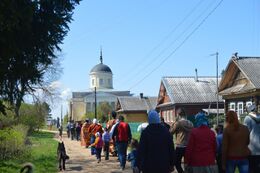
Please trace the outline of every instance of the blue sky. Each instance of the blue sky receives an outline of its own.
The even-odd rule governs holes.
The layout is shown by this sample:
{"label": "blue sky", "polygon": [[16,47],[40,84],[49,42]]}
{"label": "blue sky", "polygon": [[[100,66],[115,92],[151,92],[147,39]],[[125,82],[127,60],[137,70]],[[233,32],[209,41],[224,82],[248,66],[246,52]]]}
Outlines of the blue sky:
{"label": "blue sky", "polygon": [[[194,76],[197,67],[199,76],[216,76],[216,61],[215,56],[208,56],[218,51],[219,53],[219,73],[224,69],[233,53],[237,52],[241,56],[260,56],[260,1],[254,0],[174,0],[83,0],[80,5],[76,7],[73,17],[74,21],[70,24],[70,30],[61,47],[63,73],[59,81],[56,81],[61,89],[62,93],[64,112],[67,108],[66,99],[69,98],[72,91],[87,91],[89,88],[89,73],[92,67],[99,63],[100,46],[102,46],[103,52],[103,62],[113,70],[114,90],[130,90],[133,94],[137,95],[141,92],[148,96],[158,96],[160,81],[163,76]],[[60,105],[58,110],[53,110],[54,117],[60,114]]]}

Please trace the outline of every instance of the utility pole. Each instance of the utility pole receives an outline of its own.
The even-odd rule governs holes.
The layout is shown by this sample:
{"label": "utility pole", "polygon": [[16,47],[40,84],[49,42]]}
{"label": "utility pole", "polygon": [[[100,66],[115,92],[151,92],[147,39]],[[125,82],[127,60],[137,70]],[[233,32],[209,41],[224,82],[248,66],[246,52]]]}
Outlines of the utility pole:
{"label": "utility pole", "polygon": [[60,121],[61,121],[60,125],[62,126],[63,118],[63,114],[62,116],[63,112],[63,105],[61,105],[61,114]]}
{"label": "utility pole", "polygon": [[219,100],[218,85],[218,76],[219,78],[218,73],[218,57],[219,53],[217,51],[216,53],[209,55],[211,56],[215,56],[216,58],[216,94],[217,100],[216,104],[217,108],[217,126],[219,123]]}
{"label": "utility pole", "polygon": [[94,93],[95,105],[94,103],[95,107],[95,117],[97,120],[97,104],[96,91],[96,87],[94,87]]}

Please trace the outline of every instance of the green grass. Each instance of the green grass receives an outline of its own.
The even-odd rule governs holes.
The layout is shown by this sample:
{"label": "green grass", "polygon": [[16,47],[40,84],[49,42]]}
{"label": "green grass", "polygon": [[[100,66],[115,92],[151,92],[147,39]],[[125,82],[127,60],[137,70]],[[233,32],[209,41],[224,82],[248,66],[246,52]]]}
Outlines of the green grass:
{"label": "green grass", "polygon": [[139,142],[140,138],[140,135],[141,137],[140,132],[135,132],[137,133],[132,133],[132,138],[137,139]]}
{"label": "green grass", "polygon": [[32,144],[29,150],[29,147],[28,150],[25,155],[21,156],[16,156],[18,157],[11,160],[4,161],[0,161],[0,173],[11,173],[18,172],[21,167],[22,163],[30,162],[34,164],[34,173],[41,173],[45,172],[52,173],[56,173],[57,171],[57,159],[56,155],[57,143],[58,142],[53,139],[54,134],[46,132],[36,132],[38,133],[33,133],[29,138]]}

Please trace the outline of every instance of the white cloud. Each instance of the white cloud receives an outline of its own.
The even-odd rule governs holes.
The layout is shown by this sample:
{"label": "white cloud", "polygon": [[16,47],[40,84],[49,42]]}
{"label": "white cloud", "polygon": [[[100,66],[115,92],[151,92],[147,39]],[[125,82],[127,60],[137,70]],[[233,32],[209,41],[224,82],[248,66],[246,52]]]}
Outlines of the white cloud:
{"label": "white cloud", "polygon": [[58,97],[59,99],[55,101],[51,107],[52,107],[52,112],[53,118],[59,117],[61,113],[61,109],[62,107],[63,117],[68,110],[68,101],[71,97],[71,93],[72,93],[71,89],[67,87],[60,81],[55,81],[50,84],[50,86],[51,88],[58,91]]}
{"label": "white cloud", "polygon": [[59,81],[55,81],[51,83],[50,86],[51,88],[55,89],[59,89],[63,87],[63,84]]}
{"label": "white cloud", "polygon": [[71,95],[71,89],[69,88],[65,88],[61,93],[61,98],[67,100]]}

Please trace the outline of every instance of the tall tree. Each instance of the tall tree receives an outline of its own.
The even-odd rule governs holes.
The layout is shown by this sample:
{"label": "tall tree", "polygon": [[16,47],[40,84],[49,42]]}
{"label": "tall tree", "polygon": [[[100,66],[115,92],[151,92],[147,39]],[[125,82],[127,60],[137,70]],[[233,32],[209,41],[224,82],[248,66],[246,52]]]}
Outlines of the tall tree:
{"label": "tall tree", "polygon": [[112,113],[112,108],[109,104],[108,102],[102,102],[97,108],[98,115],[98,119],[102,120],[100,121],[102,122],[106,122],[108,118],[108,115],[111,111]]}
{"label": "tall tree", "polygon": [[19,116],[19,109],[25,95],[34,91],[36,86],[42,86],[44,82],[44,76],[55,64],[58,58],[56,52],[61,51],[59,46],[70,29],[68,25],[72,20],[72,16],[75,6],[78,5],[80,0],[1,0],[0,7],[0,101],[0,108],[3,107],[2,101],[6,102],[15,110],[16,116]]}

